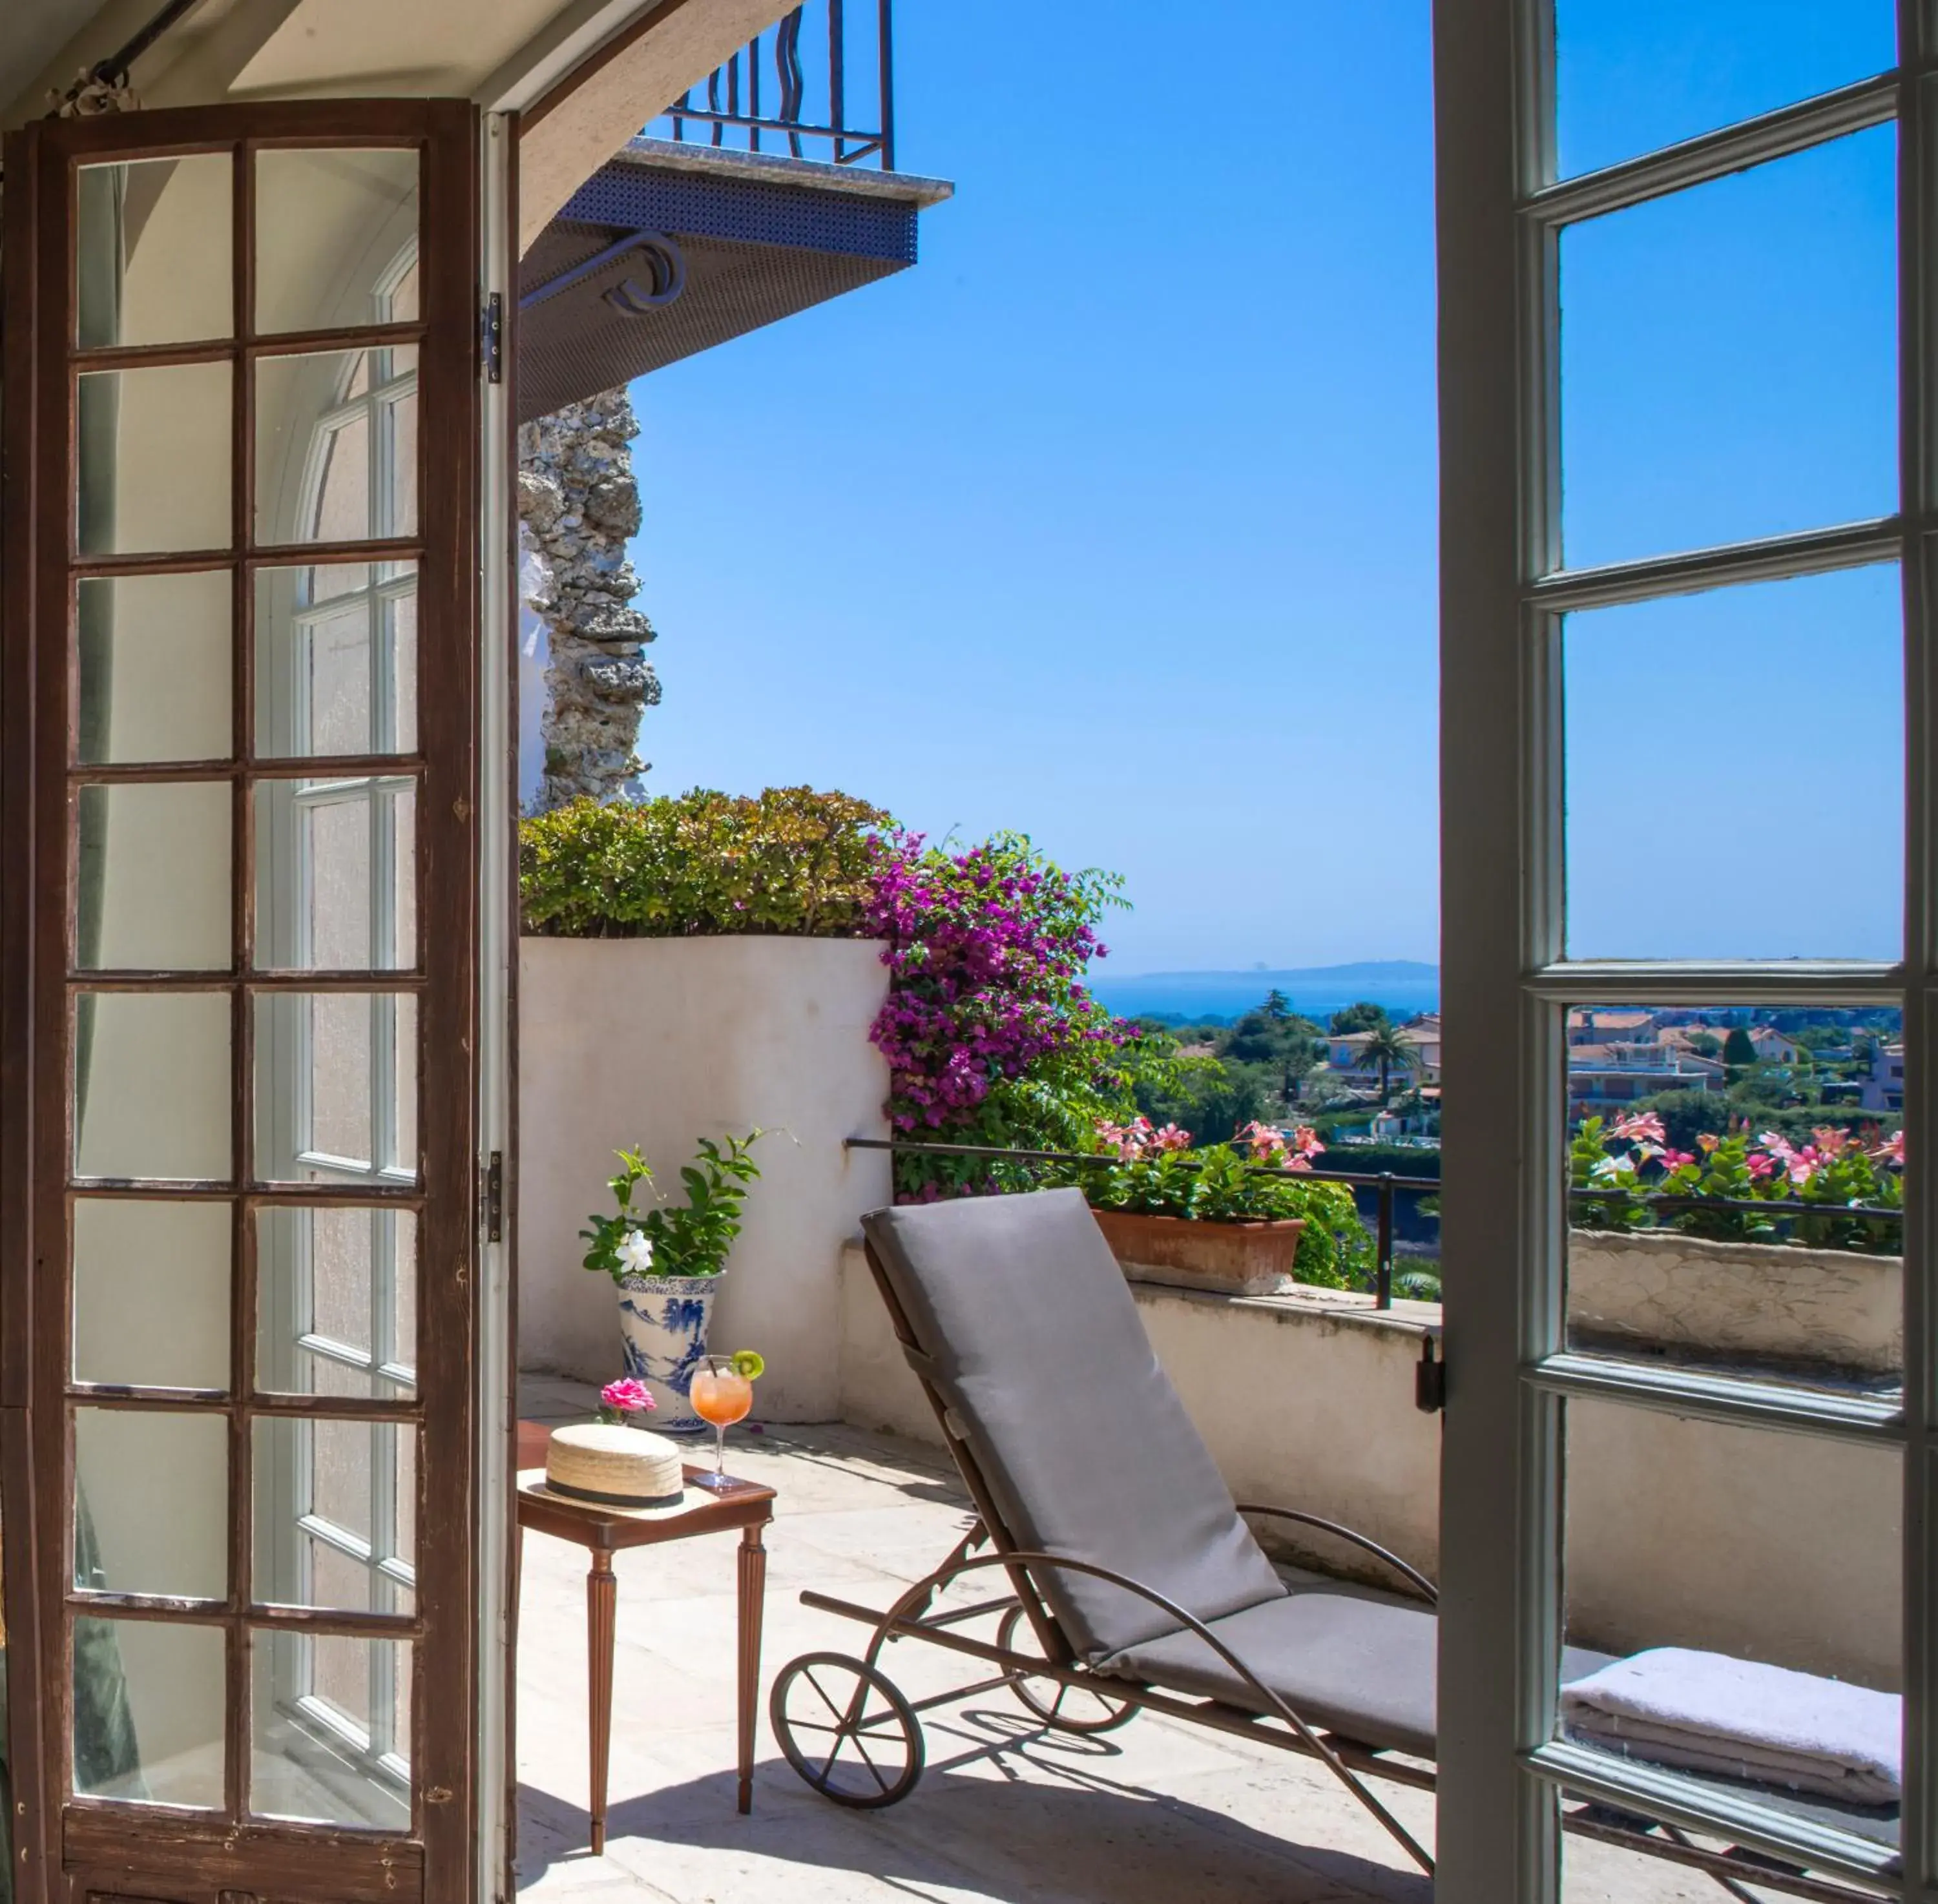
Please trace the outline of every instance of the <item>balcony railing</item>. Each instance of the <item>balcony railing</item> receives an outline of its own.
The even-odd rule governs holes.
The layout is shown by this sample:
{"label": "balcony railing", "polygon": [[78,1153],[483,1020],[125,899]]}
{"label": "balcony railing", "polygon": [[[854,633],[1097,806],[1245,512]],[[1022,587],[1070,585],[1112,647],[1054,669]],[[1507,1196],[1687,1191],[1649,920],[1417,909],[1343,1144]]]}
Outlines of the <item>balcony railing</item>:
{"label": "balcony railing", "polygon": [[826,160],[843,166],[871,159],[883,171],[894,170],[892,0],[848,7],[845,0],[817,0],[797,7],[735,53],[699,88],[689,89],[646,132],[679,142]]}
{"label": "balcony railing", "polygon": [[[1890,1206],[1794,1199],[1769,1200],[1615,1188],[1570,1186],[1566,1193],[1571,1214],[1584,1206],[1606,1209],[1618,1204],[1638,1205],[1669,1215],[1690,1212],[1751,1213],[1776,1226],[1902,1224],[1903,1210]],[[1375,1201],[1375,1307],[1390,1310],[1394,1298],[1396,1197],[1434,1196],[1439,1192],[1439,1178],[1399,1174],[1393,1171],[1361,1172],[1313,1168],[1296,1173],[1296,1181],[1334,1183],[1373,1195]],[[1117,1160],[1107,1155],[928,1141],[917,1139],[850,1137],[844,1140],[849,1149],[887,1151],[895,1155],[928,1155],[983,1158],[1015,1164],[1055,1163],[1108,1168]],[[1293,1174],[1278,1165],[1262,1163],[1247,1167],[1253,1174],[1281,1177]]]}

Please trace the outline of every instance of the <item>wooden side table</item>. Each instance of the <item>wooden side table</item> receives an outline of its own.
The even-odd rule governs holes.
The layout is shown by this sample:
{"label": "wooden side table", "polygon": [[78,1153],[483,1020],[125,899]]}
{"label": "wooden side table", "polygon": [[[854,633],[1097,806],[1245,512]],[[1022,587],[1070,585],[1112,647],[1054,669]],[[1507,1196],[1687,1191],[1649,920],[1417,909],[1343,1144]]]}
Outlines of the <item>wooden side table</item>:
{"label": "wooden side table", "polygon": [[[541,1423],[518,1423],[517,1517],[521,1575],[524,1535],[528,1529],[583,1546],[591,1553],[588,1581],[591,1848],[596,1854],[604,1850],[611,1738],[617,1583],[612,1562],[615,1551],[739,1529],[737,1699],[738,1734],[738,1810],[744,1814],[751,1810],[766,1556],[761,1533],[772,1517],[776,1490],[756,1483],[732,1479],[725,1493],[697,1495],[681,1510],[649,1516],[560,1499],[523,1479],[529,1470],[542,1470],[551,1430]],[[689,1482],[712,1471],[688,1464],[683,1472]]]}

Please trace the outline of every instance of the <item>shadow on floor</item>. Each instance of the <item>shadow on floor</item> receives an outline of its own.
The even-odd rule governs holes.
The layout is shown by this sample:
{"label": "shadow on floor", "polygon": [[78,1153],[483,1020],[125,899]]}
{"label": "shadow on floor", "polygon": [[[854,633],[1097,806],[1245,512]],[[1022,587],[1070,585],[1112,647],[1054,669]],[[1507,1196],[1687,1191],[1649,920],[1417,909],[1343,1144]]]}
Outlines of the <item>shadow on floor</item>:
{"label": "shadow on floor", "polygon": [[[949,1886],[1005,1904],[1037,1904],[1046,1896],[1093,1903],[1293,1904],[1356,1896],[1393,1904],[1432,1904],[1431,1881],[1355,1854],[1273,1836],[1220,1811],[1110,1780],[1109,1762],[1117,1753],[1103,1740],[1065,1740],[1032,1732],[961,1756],[995,1763],[1004,1775],[996,1779],[931,1764],[916,1791],[892,1809],[862,1811],[837,1807],[813,1793],[779,1758],[758,1766],[754,1815],[737,1816],[731,1774],[710,1774],[615,1804],[609,1815],[609,1842],[629,1873],[682,1899],[692,1866],[679,1851],[736,1853],[884,1881]],[[521,1787],[519,1886],[531,1885],[556,1864],[589,1863],[587,1814],[552,1794]],[[1287,1827],[1297,1830],[1296,1794],[1288,1793]],[[771,1875],[746,1893],[769,1896]],[[654,1847],[667,1848],[662,1869]]]}

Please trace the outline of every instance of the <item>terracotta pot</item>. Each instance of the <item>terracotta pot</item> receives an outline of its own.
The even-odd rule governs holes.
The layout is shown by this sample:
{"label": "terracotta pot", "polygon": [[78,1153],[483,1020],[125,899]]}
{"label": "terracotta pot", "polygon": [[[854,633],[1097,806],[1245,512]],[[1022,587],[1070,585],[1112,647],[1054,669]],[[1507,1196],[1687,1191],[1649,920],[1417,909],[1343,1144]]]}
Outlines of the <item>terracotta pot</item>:
{"label": "terracotta pot", "polygon": [[1290,1277],[1305,1219],[1219,1222],[1095,1208],[1092,1213],[1122,1268],[1130,1279],[1244,1295],[1271,1293]]}

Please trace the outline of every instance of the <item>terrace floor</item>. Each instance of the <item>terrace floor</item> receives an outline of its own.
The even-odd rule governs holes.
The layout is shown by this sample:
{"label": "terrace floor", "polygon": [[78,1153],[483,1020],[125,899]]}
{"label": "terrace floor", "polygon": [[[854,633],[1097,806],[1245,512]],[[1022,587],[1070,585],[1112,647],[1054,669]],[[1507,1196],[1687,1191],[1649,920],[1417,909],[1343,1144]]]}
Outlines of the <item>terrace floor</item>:
{"label": "terrace floor", "polygon": [[[1148,1713],[1105,1737],[1074,1739],[1045,1730],[1004,1690],[927,1714],[928,1768],[917,1789],[894,1808],[864,1813],[836,1808],[806,1787],[784,1761],[765,1722],[765,1690],[778,1668],[803,1650],[855,1651],[865,1629],[800,1606],[798,1591],[811,1585],[880,1605],[940,1560],[968,1523],[967,1499],[937,1452],[898,1438],[833,1424],[730,1434],[729,1468],[779,1491],[769,1549],[761,1720],[753,1814],[734,1811],[735,1540],[720,1535],[621,1553],[608,1848],[601,1858],[588,1851],[585,1550],[534,1535],[526,1537],[518,1670],[520,1893],[530,1904],[1430,1904],[1432,1887],[1358,1805],[1313,1762]],[[1566,1904],[1721,1904],[1724,1893],[1706,1879],[1607,1848],[1570,1841]],[[930,1645],[892,1647],[883,1664],[911,1698],[968,1682],[977,1669]],[[527,1378],[521,1398],[525,1418],[557,1423],[589,1418],[593,1391],[548,1377]],[[1382,1794],[1414,1834],[1431,1845],[1432,1804],[1427,1795],[1384,1786]]]}

